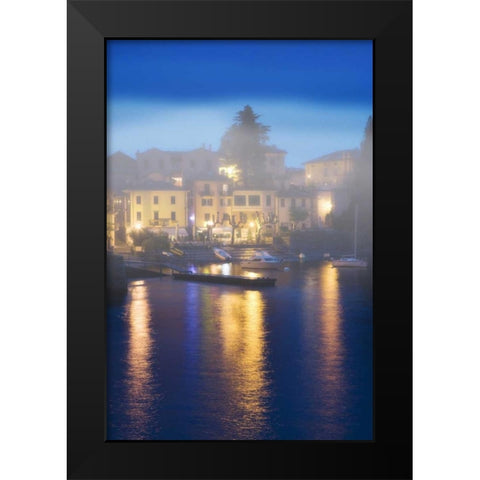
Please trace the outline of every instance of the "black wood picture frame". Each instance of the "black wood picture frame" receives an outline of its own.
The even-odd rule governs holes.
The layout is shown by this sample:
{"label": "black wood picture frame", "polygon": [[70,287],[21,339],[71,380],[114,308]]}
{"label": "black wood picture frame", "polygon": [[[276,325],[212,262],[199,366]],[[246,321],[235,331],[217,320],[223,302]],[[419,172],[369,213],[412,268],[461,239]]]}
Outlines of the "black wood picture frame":
{"label": "black wood picture frame", "polygon": [[[412,476],[412,37],[412,4],[406,0],[380,1],[262,1],[186,0],[168,1],[146,0],[67,0],[67,50],[68,54],[67,127],[68,302],[67,357],[68,379],[67,431],[68,479],[212,478],[322,478],[406,479]],[[105,440],[105,376],[106,372],[105,329],[105,42],[107,38],[374,39],[374,230],[374,441],[344,441],[130,442],[109,442]]]}

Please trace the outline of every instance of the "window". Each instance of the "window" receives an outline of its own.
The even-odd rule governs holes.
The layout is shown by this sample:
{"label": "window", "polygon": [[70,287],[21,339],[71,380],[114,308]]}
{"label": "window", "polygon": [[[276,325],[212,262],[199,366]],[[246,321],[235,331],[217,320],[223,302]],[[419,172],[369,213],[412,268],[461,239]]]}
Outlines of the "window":
{"label": "window", "polygon": [[296,207],[296,201],[295,199],[291,199],[291,207],[294,208]]}
{"label": "window", "polygon": [[271,206],[271,195],[267,195],[266,198],[266,206]]}
{"label": "window", "polygon": [[142,219],[142,217],[141,212],[136,212],[136,219],[137,221],[141,221]]}
{"label": "window", "polygon": [[280,200],[280,205],[281,207],[285,207],[285,199],[283,198],[281,199]]}
{"label": "window", "polygon": [[210,215],[211,214],[207,213],[205,215],[205,220],[206,222],[210,221]]}
{"label": "window", "polygon": [[244,195],[235,195],[234,198],[234,205],[237,206],[245,206],[246,204],[246,196]]}
{"label": "window", "polygon": [[220,206],[224,206],[224,200],[222,197],[220,200]]}
{"label": "window", "polygon": [[154,220],[158,220],[159,218],[159,213],[158,211],[154,211]]}
{"label": "window", "polygon": [[176,212],[172,211],[174,212],[171,212],[171,220],[174,221],[176,220]]}
{"label": "window", "polygon": [[248,198],[249,206],[259,206],[260,204],[260,195],[249,195]]}
{"label": "window", "polygon": [[141,204],[141,196],[139,195],[137,196],[136,197],[136,204]]}
{"label": "window", "polygon": [[171,204],[174,205],[175,205],[176,201],[176,197],[175,196],[171,196]]}
{"label": "window", "polygon": [[159,198],[158,196],[154,196],[153,199],[153,203],[157,205],[159,202]]}
{"label": "window", "polygon": [[212,206],[213,204],[213,199],[205,199],[203,198],[201,202],[202,206]]}

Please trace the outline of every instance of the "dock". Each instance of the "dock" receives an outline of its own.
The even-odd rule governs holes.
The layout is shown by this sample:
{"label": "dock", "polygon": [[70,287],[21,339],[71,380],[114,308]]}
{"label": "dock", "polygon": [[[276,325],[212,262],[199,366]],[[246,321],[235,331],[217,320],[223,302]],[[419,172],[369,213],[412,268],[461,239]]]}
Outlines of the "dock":
{"label": "dock", "polygon": [[222,284],[231,285],[255,287],[275,286],[276,278],[264,277],[254,278],[242,276],[227,275],[209,274],[183,273],[173,273],[173,278],[176,280],[181,280],[197,282]]}

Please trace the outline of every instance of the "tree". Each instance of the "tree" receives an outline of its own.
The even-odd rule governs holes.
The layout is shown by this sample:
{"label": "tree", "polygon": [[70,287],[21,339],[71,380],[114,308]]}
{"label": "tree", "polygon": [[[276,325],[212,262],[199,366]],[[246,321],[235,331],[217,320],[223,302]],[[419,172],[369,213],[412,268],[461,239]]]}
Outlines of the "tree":
{"label": "tree", "polygon": [[236,164],[240,171],[240,181],[247,185],[259,185],[266,180],[265,169],[265,147],[268,140],[268,134],[270,127],[264,125],[257,121],[260,115],[254,113],[251,106],[247,105],[235,115],[233,124],[222,137],[220,151],[227,163]]}
{"label": "tree", "polygon": [[300,222],[305,221],[308,217],[308,212],[305,208],[295,207],[291,206],[289,212],[290,216],[290,220],[293,222],[295,227]]}

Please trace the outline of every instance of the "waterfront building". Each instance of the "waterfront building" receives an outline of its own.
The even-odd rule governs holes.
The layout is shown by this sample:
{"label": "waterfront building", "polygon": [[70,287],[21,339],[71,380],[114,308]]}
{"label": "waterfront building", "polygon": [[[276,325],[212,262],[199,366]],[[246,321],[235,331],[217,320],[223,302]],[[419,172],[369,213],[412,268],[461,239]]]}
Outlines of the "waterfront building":
{"label": "waterfront building", "polygon": [[299,187],[291,187],[288,189],[278,191],[276,197],[276,216],[278,220],[279,227],[284,230],[309,229],[318,226],[317,196],[315,190]]}
{"label": "waterfront building", "polygon": [[237,188],[233,190],[231,206],[228,212],[235,227],[235,243],[252,243],[258,240],[264,240],[272,237],[274,233],[276,221],[275,214],[275,206],[276,192],[275,188],[269,189],[248,188],[242,187],[241,189]]}
{"label": "waterfront building", "polygon": [[195,238],[199,235],[206,239],[217,240],[223,243],[230,243],[231,234],[230,215],[232,200],[232,190],[231,183],[227,177],[213,174],[208,176],[204,175],[192,182],[192,199],[189,217],[193,226],[193,234]]}
{"label": "waterfront building", "polygon": [[186,237],[188,234],[187,230],[188,224],[188,191],[167,182],[150,180],[139,183],[130,189],[124,191],[128,195],[127,206],[127,229],[137,228],[136,229],[146,228],[154,231],[167,233],[172,238]]}

